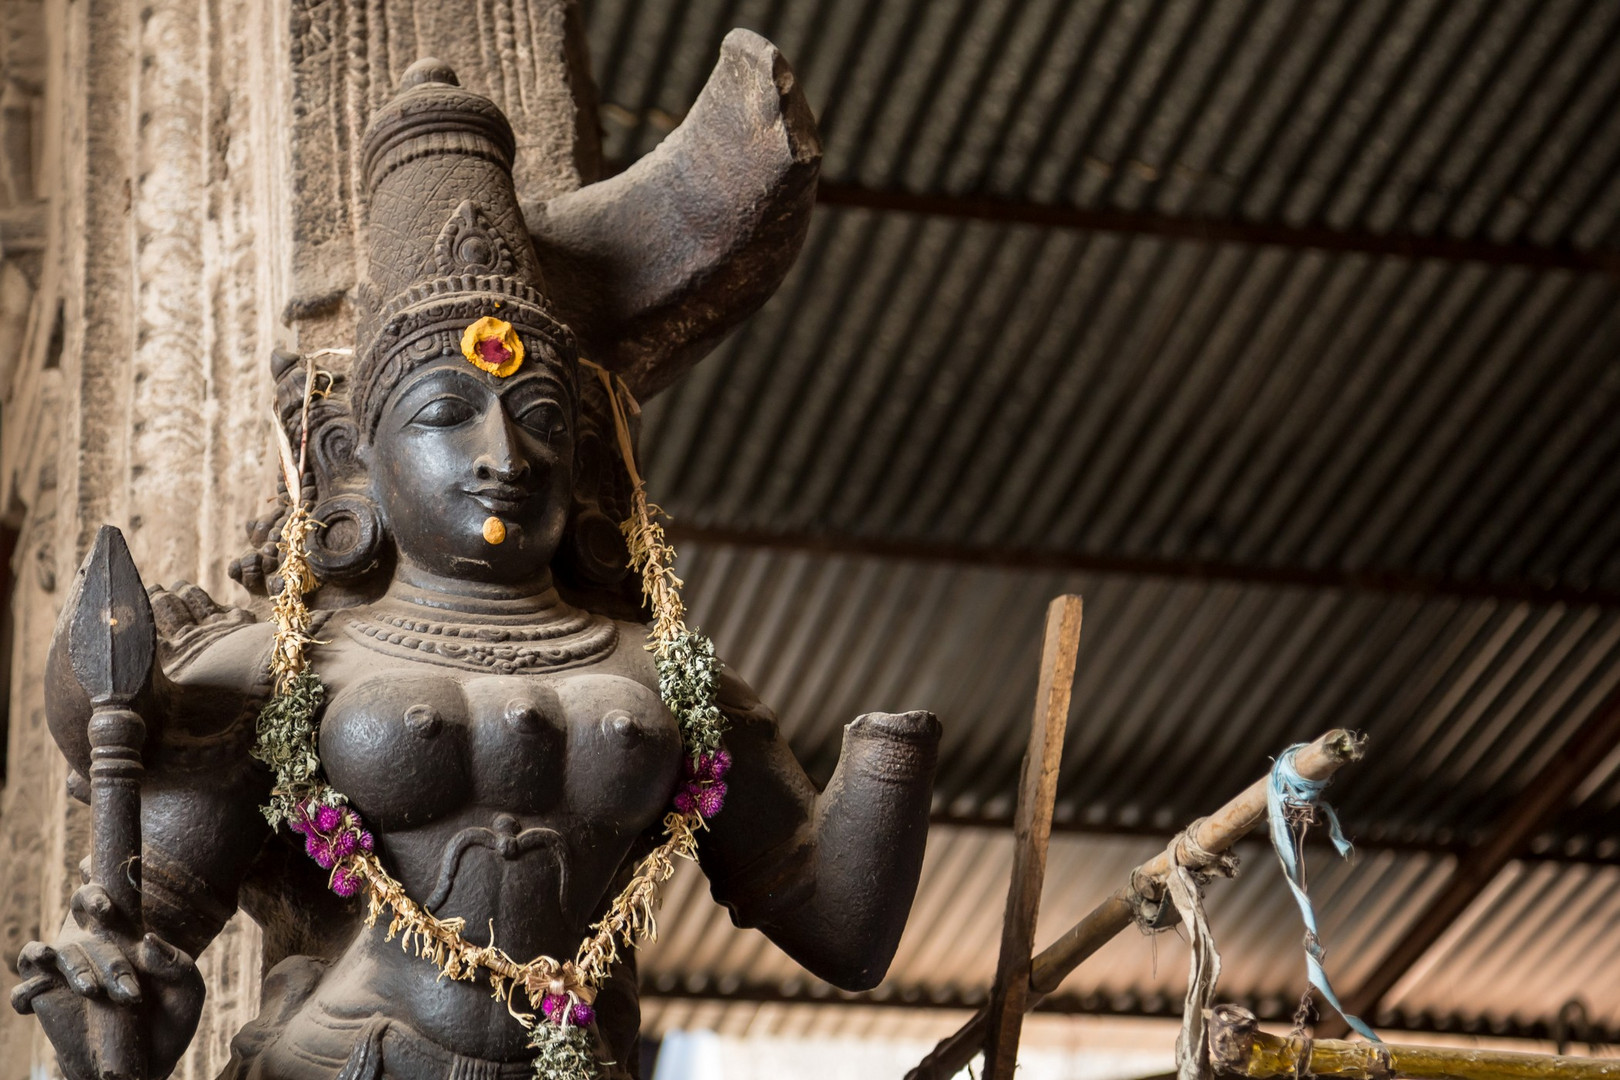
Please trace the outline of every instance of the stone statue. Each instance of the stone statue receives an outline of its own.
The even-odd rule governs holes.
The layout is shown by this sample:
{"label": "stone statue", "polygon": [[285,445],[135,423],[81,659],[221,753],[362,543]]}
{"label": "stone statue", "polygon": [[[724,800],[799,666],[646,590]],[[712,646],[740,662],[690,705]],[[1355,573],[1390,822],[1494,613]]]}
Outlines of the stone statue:
{"label": "stone statue", "polygon": [[[390,911],[375,926],[330,847],[320,862],[316,820],[355,821],[346,858],[373,857],[432,926],[458,928],[464,957],[571,957],[631,879],[694,775],[646,643],[650,614],[618,523],[633,515],[636,491],[622,457],[634,438],[634,401],[668,385],[774,290],[803,239],[820,155],[812,119],[787,65],[764,39],[738,30],[684,125],[629,171],[521,212],[511,179],[514,138],[504,115],[434,60],[418,61],[373,120],[361,153],[370,206],[370,254],[352,365],[328,375],[285,353],[272,363],[286,445],[307,449],[306,468],[285,480],[291,506],[254,528],[255,547],[231,571],[250,591],[289,593],[289,510],[309,507],[308,563],[321,587],[311,596],[307,662],[324,687],[318,714],[318,765],[345,803],[299,802],[293,829],[266,823],[276,779],[257,754],[283,625],[218,605],[194,585],[150,590],[157,646],[130,681],[132,646],[107,662],[105,635],[139,631],[143,603],[117,599],[120,572],[99,540],[52,644],[47,711],[78,796],[139,790],[136,858],[113,862],[110,839],[57,942],[25,947],[14,1007],[38,1015],[68,1077],[168,1076],[194,1032],[205,991],[192,961],[240,905],[264,927],[268,966],[261,1016],[237,1036],[226,1075],[234,1080],[417,1080],[535,1076],[523,994],[452,972],[385,937]],[[722,667],[716,692],[724,736],[724,811],[705,815],[696,851],[717,899],[819,976],[849,990],[875,986],[897,947],[921,867],[939,726],[930,713],[865,714],[846,728],[844,752],[827,790],[817,791],[778,734],[775,718],[740,678]],[[596,987],[566,980],[532,993],[590,1034],[590,1074],[635,1076],[639,1014],[633,952],[624,951]],[[102,718],[116,713],[144,724],[144,750],[112,753],[108,739],[140,740]],[[95,685],[98,662],[130,683],[120,691]],[[107,617],[83,621],[93,595]]]}

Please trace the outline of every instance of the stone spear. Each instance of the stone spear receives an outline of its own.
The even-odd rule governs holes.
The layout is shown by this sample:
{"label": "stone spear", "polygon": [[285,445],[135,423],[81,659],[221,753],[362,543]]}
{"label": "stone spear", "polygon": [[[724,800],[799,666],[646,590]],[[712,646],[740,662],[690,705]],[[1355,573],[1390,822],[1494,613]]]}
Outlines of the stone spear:
{"label": "stone spear", "polygon": [[[120,530],[103,525],[81,569],[69,633],[69,651],[73,672],[94,706],[88,734],[92,750],[90,773],[92,838],[91,880],[107,892],[116,910],[116,921],[129,940],[138,940],[142,929],[140,875],[142,750],[147,725],[131,706],[150,676],[155,648],[155,627],[149,600]],[[90,1003],[91,1045],[95,1047],[103,1080],[141,1080],[145,1073],[138,1010],[100,1001]]]}

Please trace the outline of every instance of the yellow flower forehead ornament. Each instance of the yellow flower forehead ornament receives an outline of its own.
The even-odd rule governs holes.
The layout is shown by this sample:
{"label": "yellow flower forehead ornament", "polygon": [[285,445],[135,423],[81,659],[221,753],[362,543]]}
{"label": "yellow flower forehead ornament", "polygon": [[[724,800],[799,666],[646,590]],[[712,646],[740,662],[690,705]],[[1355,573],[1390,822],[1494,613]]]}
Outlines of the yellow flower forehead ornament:
{"label": "yellow flower forehead ornament", "polygon": [[461,347],[464,356],[473,365],[499,378],[509,377],[518,370],[524,360],[524,346],[515,329],[508,322],[486,315],[470,324],[463,333]]}

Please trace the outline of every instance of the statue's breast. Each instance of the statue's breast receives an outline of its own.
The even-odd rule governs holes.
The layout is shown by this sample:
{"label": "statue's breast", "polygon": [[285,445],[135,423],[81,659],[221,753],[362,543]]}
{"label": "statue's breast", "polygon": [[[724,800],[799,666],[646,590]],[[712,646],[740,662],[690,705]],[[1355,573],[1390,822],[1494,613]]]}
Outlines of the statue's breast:
{"label": "statue's breast", "polygon": [[451,815],[514,814],[527,821],[563,816],[606,832],[643,828],[669,800],[679,768],[680,746],[676,725],[654,691],[634,679],[614,674],[569,672],[546,675],[471,675],[434,669],[411,671],[389,665],[342,688],[330,700],[321,726],[320,752],[329,780],[352,800],[371,824],[384,832],[415,829]]}

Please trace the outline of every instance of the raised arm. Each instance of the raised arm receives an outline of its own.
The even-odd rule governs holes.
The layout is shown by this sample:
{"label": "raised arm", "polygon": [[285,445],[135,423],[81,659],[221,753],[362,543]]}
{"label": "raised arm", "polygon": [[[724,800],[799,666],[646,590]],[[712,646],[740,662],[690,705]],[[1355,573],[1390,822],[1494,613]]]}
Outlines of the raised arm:
{"label": "raised arm", "polygon": [[713,819],[700,847],[700,858],[717,900],[728,906],[737,925],[756,927],[811,972],[845,990],[869,989],[882,980],[897,947],[916,889],[925,846],[940,725],[931,712],[867,713],[846,726],[840,761],[826,789],[818,792],[780,736],[776,718],[743,681],[728,670],[722,673],[720,704],[732,724],[725,740],[733,758],[724,810]]}

